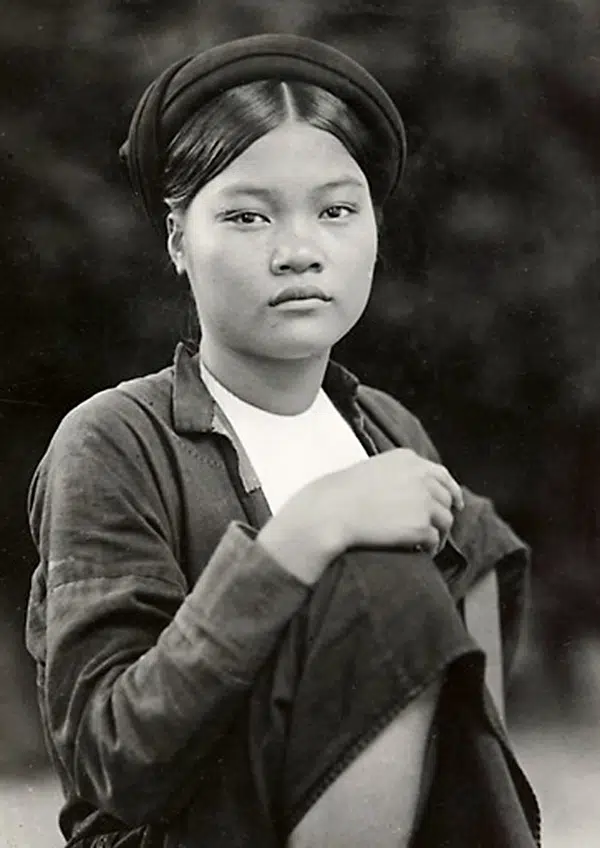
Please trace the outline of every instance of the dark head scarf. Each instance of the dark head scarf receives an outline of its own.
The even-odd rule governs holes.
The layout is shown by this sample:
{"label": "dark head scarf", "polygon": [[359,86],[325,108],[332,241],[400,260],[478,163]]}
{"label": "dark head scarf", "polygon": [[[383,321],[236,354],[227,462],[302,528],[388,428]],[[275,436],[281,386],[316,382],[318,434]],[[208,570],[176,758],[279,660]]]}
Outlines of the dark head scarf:
{"label": "dark head scarf", "polygon": [[360,65],[336,49],[308,38],[281,34],[271,34],[247,37],[223,44],[177,62],[166,69],[144,92],[134,112],[127,138],[120,152],[126,163],[133,191],[158,231],[164,233],[165,206],[163,196],[163,172],[165,151],[179,130],[204,103],[232,87],[268,78],[295,80],[320,86],[342,99],[382,141],[391,165],[385,185],[377,186],[376,200],[379,205],[393,191],[400,181],[406,156],[406,139],[402,119],[390,97],[378,82]]}

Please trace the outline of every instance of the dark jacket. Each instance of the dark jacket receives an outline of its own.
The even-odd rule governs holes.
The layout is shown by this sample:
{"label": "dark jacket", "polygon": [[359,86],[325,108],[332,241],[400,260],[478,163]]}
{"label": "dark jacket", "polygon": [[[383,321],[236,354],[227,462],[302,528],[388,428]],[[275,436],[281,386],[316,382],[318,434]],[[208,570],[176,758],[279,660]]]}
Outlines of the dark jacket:
{"label": "dark jacket", "polygon": [[[29,509],[40,562],[33,578],[27,625],[28,646],[37,663],[40,704],[48,745],[67,797],[60,821],[65,836],[80,846],[278,846],[339,770],[414,696],[440,673],[447,677],[436,727],[464,728],[464,733],[441,733],[433,750],[421,824],[469,834],[470,841],[447,843],[476,846],[476,829],[489,834],[490,817],[456,823],[456,800],[489,783],[488,804],[513,841],[485,842],[486,848],[535,844],[538,809],[483,684],[483,657],[463,626],[459,610],[465,592],[486,570],[498,569],[506,664],[514,655],[525,599],[526,549],[483,499],[466,492],[466,509],[457,517],[450,542],[434,563],[426,556],[397,551],[355,551],[335,561],[311,592],[266,555],[254,537],[270,514],[256,477],[199,378],[197,358],[180,345],[173,367],[99,394],[70,413],[61,424],[32,482]],[[434,459],[437,455],[418,421],[389,395],[361,386],[346,370],[331,365],[324,388],[371,453],[401,444]],[[443,782],[457,771],[453,755],[473,749],[474,767],[462,796]],[[437,797],[436,810],[447,809],[446,815],[429,815],[426,804]],[[484,781],[480,767],[493,769]]]}

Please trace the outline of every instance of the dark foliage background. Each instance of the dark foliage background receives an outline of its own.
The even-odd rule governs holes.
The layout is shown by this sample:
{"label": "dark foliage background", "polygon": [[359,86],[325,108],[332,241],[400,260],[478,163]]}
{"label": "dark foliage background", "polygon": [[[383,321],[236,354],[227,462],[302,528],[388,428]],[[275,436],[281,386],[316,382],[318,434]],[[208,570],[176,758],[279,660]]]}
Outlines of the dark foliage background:
{"label": "dark foliage background", "polygon": [[[513,697],[517,720],[528,710],[539,716],[575,705],[577,647],[600,626],[600,440],[599,273],[600,267],[600,7],[596,0],[414,0],[379,2],[352,0],[170,0],[16,0],[3,6],[0,34],[0,187],[3,215],[0,255],[0,763],[11,767],[43,756],[32,693],[32,670],[21,643],[29,576],[36,562],[24,519],[27,482],[56,424],[67,409],[99,388],[167,363],[178,338],[189,333],[188,293],[166,263],[163,248],[133,208],[117,155],[134,103],[148,81],[172,59],[223,39],[263,31],[288,31],[316,36],[342,48],[369,66],[390,90],[406,118],[412,152],[404,191],[388,208],[376,290],[367,317],[337,355],[364,378],[395,393],[421,416],[451,467],[467,484],[494,498],[500,510],[533,546],[535,612],[527,657]],[[550,693],[541,704],[534,694],[542,675]]]}

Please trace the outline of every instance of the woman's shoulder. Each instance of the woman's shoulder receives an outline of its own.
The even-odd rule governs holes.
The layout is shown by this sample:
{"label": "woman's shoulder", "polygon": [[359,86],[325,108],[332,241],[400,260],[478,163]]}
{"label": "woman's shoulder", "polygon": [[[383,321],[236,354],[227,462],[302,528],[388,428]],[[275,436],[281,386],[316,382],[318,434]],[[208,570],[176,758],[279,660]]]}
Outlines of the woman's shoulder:
{"label": "woman's shoulder", "polygon": [[172,405],[173,367],[167,367],[157,372],[133,378],[99,391],[82,401],[66,413],[60,422],[50,444],[56,449],[62,447],[71,450],[76,446],[93,439],[100,439],[104,441],[114,441],[128,433],[151,432],[158,422],[164,428],[172,428]]}
{"label": "woman's shoulder", "polygon": [[361,383],[357,390],[357,401],[362,409],[375,423],[379,428],[383,430],[394,444],[409,447],[425,457],[437,460],[439,455],[425,428],[417,416],[401,402],[386,391]]}
{"label": "woman's shoulder", "polygon": [[414,421],[418,421],[415,415],[401,402],[396,398],[387,392],[379,388],[363,383],[359,383],[357,390],[357,396],[359,403],[372,409],[383,415],[395,417],[402,421],[407,420]]}

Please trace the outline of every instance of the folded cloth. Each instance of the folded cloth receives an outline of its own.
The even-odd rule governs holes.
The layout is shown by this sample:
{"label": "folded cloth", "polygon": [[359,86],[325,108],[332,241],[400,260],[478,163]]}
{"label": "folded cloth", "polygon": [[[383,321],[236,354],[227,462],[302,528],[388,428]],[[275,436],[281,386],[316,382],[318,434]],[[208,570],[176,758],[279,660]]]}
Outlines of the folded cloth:
{"label": "folded cloth", "polygon": [[303,610],[292,621],[278,649],[262,671],[245,710],[212,760],[211,769],[193,789],[178,841],[182,846],[200,844],[281,846],[311,805],[362,749],[434,679],[446,680],[439,704],[419,816],[414,833],[414,848],[431,845],[497,848],[533,848],[538,842],[539,812],[532,790],[518,765],[484,683],[485,656],[467,632],[453,596],[436,565],[427,555],[388,551],[357,551],[346,554],[328,569]]}

